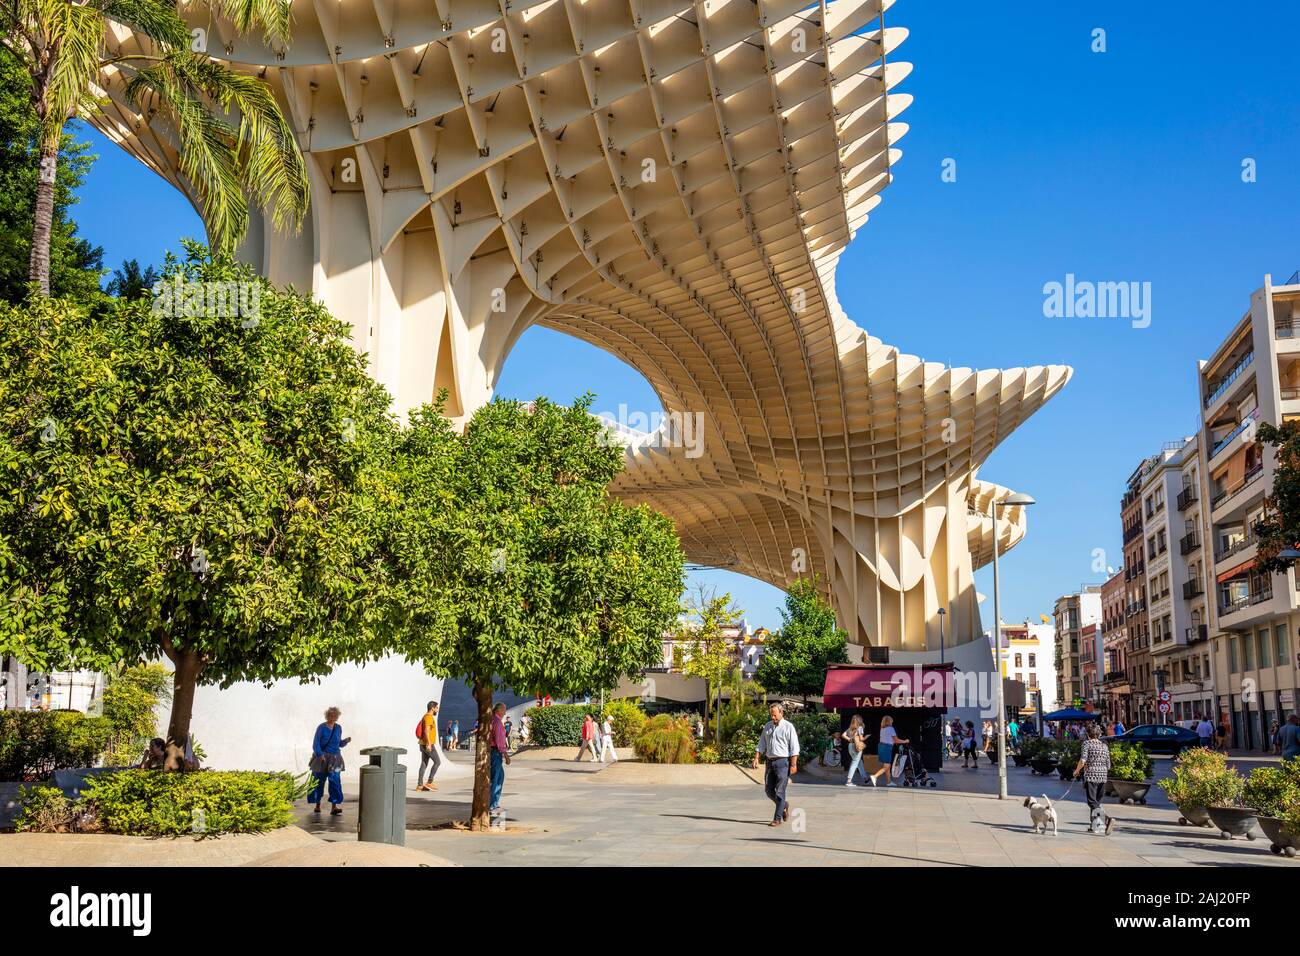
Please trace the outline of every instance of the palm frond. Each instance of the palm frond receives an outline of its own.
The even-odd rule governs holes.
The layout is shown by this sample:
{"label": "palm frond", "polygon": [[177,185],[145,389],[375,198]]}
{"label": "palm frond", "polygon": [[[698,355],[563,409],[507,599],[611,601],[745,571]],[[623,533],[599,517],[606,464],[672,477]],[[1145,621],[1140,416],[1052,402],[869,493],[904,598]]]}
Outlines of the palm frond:
{"label": "palm frond", "polygon": [[290,43],[292,20],[289,0],[209,0],[209,5],[217,12],[229,19],[241,35],[255,31],[261,31],[270,41],[283,47]]}
{"label": "palm frond", "polygon": [[54,59],[45,96],[46,112],[42,135],[45,145],[56,146],[66,121],[83,110],[91,101],[91,87],[98,78],[100,66],[100,51],[106,25],[103,16],[95,7],[63,3],[42,5],[46,18],[41,25],[48,46],[59,50],[59,55]]}
{"label": "palm frond", "polygon": [[107,19],[122,25],[147,38],[162,48],[186,48],[190,41],[190,33],[186,23],[179,15],[174,5],[162,0],[97,0],[94,4]]}

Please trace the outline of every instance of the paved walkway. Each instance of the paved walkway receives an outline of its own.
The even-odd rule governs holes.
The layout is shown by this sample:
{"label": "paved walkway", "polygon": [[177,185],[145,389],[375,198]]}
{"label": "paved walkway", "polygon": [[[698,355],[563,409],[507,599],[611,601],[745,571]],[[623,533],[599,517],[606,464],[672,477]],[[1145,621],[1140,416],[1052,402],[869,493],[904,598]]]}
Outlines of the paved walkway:
{"label": "paved walkway", "polygon": [[[467,819],[472,783],[466,776],[445,780],[436,794],[409,794],[407,846],[465,865],[740,865],[913,866],[1060,865],[1064,866],[1245,865],[1289,866],[1300,872],[1300,861],[1270,855],[1266,840],[1224,839],[1215,831],[1179,826],[1177,812],[1154,787],[1147,806],[1107,805],[1118,826],[1110,838],[1090,834],[1080,786],[1036,776],[1025,769],[1009,768],[1009,792],[1019,799],[996,800],[996,769],[985,763],[978,772],[951,769],[939,775],[939,790],[845,788],[834,771],[825,777],[801,772],[791,784],[792,824],[769,829],[771,806],[757,783],[658,786],[631,766],[607,770],[591,763],[555,760],[514,763],[508,770],[504,796],[508,825],[505,833],[474,834],[444,826],[450,821]],[[349,802],[339,818],[300,811],[300,825],[324,839],[356,839],[355,803]],[[1058,802],[1060,836],[1033,835],[1022,799],[1041,792]],[[1158,760],[1158,774],[1167,772],[1169,760]]]}

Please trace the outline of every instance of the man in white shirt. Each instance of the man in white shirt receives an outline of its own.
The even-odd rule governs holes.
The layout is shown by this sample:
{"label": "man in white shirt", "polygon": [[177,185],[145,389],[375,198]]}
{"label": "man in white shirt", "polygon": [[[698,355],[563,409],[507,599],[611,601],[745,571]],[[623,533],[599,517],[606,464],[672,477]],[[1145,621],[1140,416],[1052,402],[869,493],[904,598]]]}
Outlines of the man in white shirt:
{"label": "man in white shirt", "polygon": [[1207,748],[1211,747],[1212,739],[1214,735],[1214,727],[1206,717],[1201,716],[1198,721],[1195,728],[1201,746]]}
{"label": "man in white shirt", "polygon": [[765,793],[775,804],[775,816],[770,826],[777,827],[788,818],[789,814],[786,792],[789,776],[797,773],[798,756],[800,751],[797,734],[792,724],[783,719],[783,705],[774,702],[769,709],[771,720],[765,725],[758,741],[752,767],[757,770],[760,756],[766,756]]}

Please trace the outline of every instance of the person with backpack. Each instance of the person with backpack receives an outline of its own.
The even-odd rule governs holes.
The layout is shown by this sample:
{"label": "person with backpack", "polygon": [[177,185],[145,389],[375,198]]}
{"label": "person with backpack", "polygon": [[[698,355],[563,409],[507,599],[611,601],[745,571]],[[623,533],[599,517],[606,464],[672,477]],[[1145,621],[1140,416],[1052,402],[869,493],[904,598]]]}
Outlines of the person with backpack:
{"label": "person with backpack", "polygon": [[[434,778],[441,766],[441,756],[438,750],[437,716],[440,705],[435,701],[429,701],[426,706],[426,711],[415,729],[421,755],[421,763],[417,778],[417,791],[431,791],[438,790]],[[425,779],[425,769],[431,765],[426,783]]]}

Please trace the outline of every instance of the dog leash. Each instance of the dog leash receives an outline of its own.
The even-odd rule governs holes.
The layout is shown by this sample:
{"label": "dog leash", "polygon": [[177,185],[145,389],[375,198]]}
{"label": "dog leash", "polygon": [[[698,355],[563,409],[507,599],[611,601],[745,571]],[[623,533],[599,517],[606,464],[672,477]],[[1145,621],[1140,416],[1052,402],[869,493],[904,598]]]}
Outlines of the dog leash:
{"label": "dog leash", "polygon": [[1063,800],[1069,795],[1073,788],[1074,780],[1072,779],[1067,787],[1066,791],[1059,797],[1058,796],[1058,801]]}

